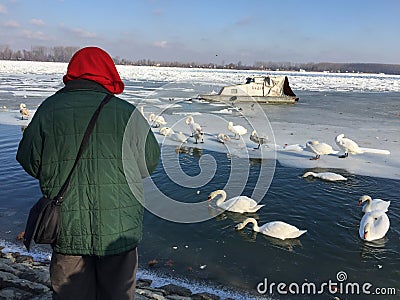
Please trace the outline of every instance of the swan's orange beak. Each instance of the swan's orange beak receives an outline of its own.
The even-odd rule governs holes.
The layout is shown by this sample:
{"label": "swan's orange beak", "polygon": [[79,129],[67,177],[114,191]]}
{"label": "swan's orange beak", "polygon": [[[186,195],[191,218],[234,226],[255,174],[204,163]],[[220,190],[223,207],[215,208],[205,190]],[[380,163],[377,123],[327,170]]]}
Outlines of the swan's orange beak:
{"label": "swan's orange beak", "polygon": [[358,202],[358,205],[362,205],[362,201],[360,199]]}
{"label": "swan's orange beak", "polygon": [[364,239],[366,239],[368,234],[368,231],[364,231]]}
{"label": "swan's orange beak", "polygon": [[207,201],[211,201],[212,199],[210,195],[207,200]]}

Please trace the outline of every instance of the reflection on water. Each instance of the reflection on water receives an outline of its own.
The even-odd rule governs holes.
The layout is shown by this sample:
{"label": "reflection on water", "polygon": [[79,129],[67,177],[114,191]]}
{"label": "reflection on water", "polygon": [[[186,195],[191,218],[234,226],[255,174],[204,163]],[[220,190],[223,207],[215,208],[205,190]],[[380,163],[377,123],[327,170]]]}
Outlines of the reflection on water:
{"label": "reflection on water", "polygon": [[385,235],[385,237],[378,240],[372,241],[362,241],[363,243],[361,247],[360,253],[360,257],[365,259],[368,258],[376,258],[380,259],[385,257],[387,252],[386,244],[388,241],[388,239]]}
{"label": "reflection on water", "polygon": [[181,147],[177,147],[179,146],[175,147],[175,153],[178,154],[186,154],[190,156],[201,157],[203,153],[203,149],[194,147],[180,146]]}

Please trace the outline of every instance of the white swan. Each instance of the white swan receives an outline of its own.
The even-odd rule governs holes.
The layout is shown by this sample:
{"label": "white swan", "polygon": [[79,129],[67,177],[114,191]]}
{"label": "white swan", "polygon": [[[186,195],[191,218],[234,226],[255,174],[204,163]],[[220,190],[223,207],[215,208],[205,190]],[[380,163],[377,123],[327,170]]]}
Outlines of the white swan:
{"label": "white swan", "polygon": [[347,179],[347,178],[339,174],[332,172],[322,172],[318,173],[312,172],[306,172],[302,177],[304,178],[310,176],[311,176],[322,179],[322,180],[331,181],[346,181]]}
{"label": "white swan", "polygon": [[375,210],[377,211],[372,211],[364,214],[363,218],[361,220],[359,228],[359,234],[360,238],[366,241],[371,241],[380,239],[384,237],[388,231],[390,226],[390,222],[388,217],[385,212],[380,210]]}
{"label": "white swan", "polygon": [[265,205],[258,205],[256,201],[246,196],[238,196],[225,201],[227,195],[224,190],[217,190],[209,194],[208,201],[213,200],[216,196],[221,195],[221,197],[216,201],[216,205],[221,208],[228,211],[240,213],[251,212],[255,212]]}
{"label": "white swan", "polygon": [[159,130],[159,132],[161,135],[168,136],[172,135],[174,132],[172,128],[168,127],[161,127]]}
{"label": "white swan", "polygon": [[247,218],[246,220],[236,226],[236,229],[239,230],[243,229],[248,223],[253,223],[253,231],[259,232],[265,235],[269,236],[283,240],[297,238],[303,234],[307,232],[307,230],[300,230],[296,227],[287,223],[281,221],[277,221],[269,222],[259,227],[256,220],[253,218]]}
{"label": "white swan", "polygon": [[219,133],[217,136],[217,138],[218,142],[223,143],[229,142],[230,141],[230,137],[227,135],[223,133]]}
{"label": "white swan", "polygon": [[315,141],[308,141],[306,144],[306,148],[307,148],[316,154],[316,157],[310,159],[315,160],[316,160],[320,158],[321,155],[336,154],[340,151],[333,150],[333,148],[329,145],[325,143],[320,143],[319,141],[313,140]]}
{"label": "white swan", "polygon": [[195,140],[195,144],[199,143],[198,142],[198,140],[201,140],[201,143],[204,143],[204,134],[203,132],[195,131],[194,133],[193,131],[193,136]]}
{"label": "white swan", "polygon": [[198,133],[202,133],[203,131],[200,125],[199,124],[194,122],[194,118],[192,116],[188,116],[185,121],[187,125],[189,125],[191,129],[192,137],[196,132]]}
{"label": "white swan", "polygon": [[290,144],[286,144],[279,150],[283,151],[287,151],[300,152],[304,150],[304,147],[302,145],[298,144],[294,144],[288,145]]}
{"label": "white swan", "polygon": [[268,137],[260,137],[258,136],[256,131],[254,130],[253,130],[250,136],[250,140],[258,144],[258,147],[254,149],[259,149],[261,145],[266,144],[268,141]]}
{"label": "white swan", "polygon": [[345,139],[344,134],[340,134],[336,136],[335,141],[338,146],[344,151],[344,155],[338,156],[341,158],[347,158],[349,153],[354,154],[359,154],[363,153],[363,152],[356,142],[348,138],[346,138]]}
{"label": "white swan", "polygon": [[20,109],[21,119],[23,120],[24,118],[28,119],[29,117],[29,111],[26,106],[26,104],[22,103],[20,105]]}
{"label": "white swan", "polygon": [[359,200],[358,204],[361,205],[366,201],[367,201],[367,203],[363,205],[362,212],[366,212],[365,213],[377,210],[381,210],[382,211],[387,212],[391,202],[390,201],[386,201],[379,199],[373,199],[369,196],[367,195],[363,195]]}
{"label": "white swan", "polygon": [[237,135],[237,139],[239,139],[240,136],[245,134],[247,133],[247,129],[244,127],[240,125],[233,125],[233,122],[228,122],[228,130],[235,134],[234,135],[235,139]]}
{"label": "white swan", "polygon": [[178,133],[175,132],[171,134],[170,137],[172,140],[177,141],[183,143],[187,143],[187,138],[182,132],[178,132]]}
{"label": "white swan", "polygon": [[155,127],[160,127],[160,125],[166,125],[167,123],[164,118],[163,116],[157,116],[153,113],[151,113],[148,118],[150,123],[153,123]]}

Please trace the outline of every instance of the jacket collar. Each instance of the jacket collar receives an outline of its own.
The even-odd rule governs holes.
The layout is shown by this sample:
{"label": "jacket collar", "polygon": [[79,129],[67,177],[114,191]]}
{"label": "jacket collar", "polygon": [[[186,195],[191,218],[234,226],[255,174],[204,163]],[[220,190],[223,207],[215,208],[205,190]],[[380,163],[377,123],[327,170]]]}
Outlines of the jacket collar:
{"label": "jacket collar", "polygon": [[103,86],[93,81],[84,79],[75,79],[77,80],[72,80],[67,82],[64,88],[60,89],[57,93],[67,92],[77,90],[89,90],[102,92],[106,93],[110,93]]}

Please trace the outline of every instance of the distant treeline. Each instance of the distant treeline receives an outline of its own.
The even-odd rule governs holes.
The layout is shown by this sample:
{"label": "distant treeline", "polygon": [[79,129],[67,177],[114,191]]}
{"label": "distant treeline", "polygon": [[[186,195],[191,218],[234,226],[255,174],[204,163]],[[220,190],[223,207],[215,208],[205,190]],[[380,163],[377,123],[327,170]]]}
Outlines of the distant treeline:
{"label": "distant treeline", "polygon": [[[223,62],[219,63],[173,62],[167,62],[144,59],[133,61],[118,57],[114,57],[114,63],[124,65],[147,66],[172,67],[195,68],[222,69],[253,70],[306,71],[311,72],[353,73],[376,73],[395,74],[400,75],[400,64],[357,63],[329,63],[328,62],[314,63],[266,62],[257,61],[252,65],[245,65],[240,61],[236,63],[227,63]],[[63,46],[50,47],[42,46],[32,46],[30,50],[13,50],[8,46],[0,46],[0,60],[20,60],[35,61],[58,62],[68,62],[72,56],[81,47]]]}

